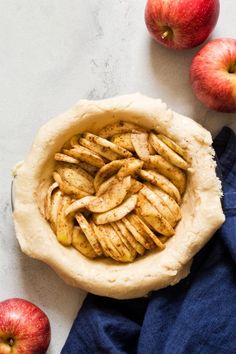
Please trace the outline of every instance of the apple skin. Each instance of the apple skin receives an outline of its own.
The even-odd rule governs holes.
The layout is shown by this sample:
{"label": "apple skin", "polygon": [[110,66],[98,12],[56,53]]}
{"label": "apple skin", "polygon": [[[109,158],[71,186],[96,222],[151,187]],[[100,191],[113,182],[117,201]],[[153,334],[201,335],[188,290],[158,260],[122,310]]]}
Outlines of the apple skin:
{"label": "apple skin", "polygon": [[210,34],[213,30],[217,22],[219,15],[220,5],[219,0],[148,0],[145,9],[145,20],[147,28],[153,38],[160,43],[170,48],[181,49],[193,48],[201,44]]}
{"label": "apple skin", "polygon": [[221,112],[236,112],[236,40],[228,38],[220,38],[211,41],[204,46],[198,53],[193,60],[190,70],[190,77],[193,90],[199,100],[209,108]]}
{"label": "apple skin", "polygon": [[44,312],[35,305],[28,301],[17,298],[13,298],[0,302],[0,354],[7,354],[11,353],[18,354],[44,354],[49,346],[51,335],[50,324],[48,318]]}

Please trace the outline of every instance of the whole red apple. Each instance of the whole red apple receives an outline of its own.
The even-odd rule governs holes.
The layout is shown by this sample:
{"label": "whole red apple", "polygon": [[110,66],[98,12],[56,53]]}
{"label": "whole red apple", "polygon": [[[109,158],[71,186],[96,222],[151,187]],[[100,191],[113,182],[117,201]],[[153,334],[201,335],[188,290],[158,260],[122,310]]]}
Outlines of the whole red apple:
{"label": "whole red apple", "polygon": [[50,338],[50,324],[48,318],[44,312],[35,305],[25,300],[17,298],[13,298],[0,302],[0,354],[7,354],[11,353],[18,354],[44,354],[49,346]]}
{"label": "whole red apple", "polygon": [[213,30],[217,22],[219,15],[219,8],[220,10],[219,0],[148,0],[146,5],[145,14],[145,19],[146,25],[152,37],[160,43],[168,47],[178,49],[192,48],[201,44],[210,34]]}
{"label": "whole red apple", "polygon": [[213,40],[204,46],[195,57],[191,65],[190,76],[193,89],[198,99],[211,109],[223,112],[236,112],[236,39],[231,39],[224,38]]}

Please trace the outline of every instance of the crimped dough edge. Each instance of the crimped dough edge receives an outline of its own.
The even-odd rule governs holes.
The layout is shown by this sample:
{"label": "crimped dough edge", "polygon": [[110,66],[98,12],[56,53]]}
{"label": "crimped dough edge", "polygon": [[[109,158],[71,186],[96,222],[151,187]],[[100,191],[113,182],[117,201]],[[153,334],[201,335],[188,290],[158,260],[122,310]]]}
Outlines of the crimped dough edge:
{"label": "crimped dough edge", "polygon": [[[23,252],[31,257],[41,260],[51,266],[66,283],[98,295],[107,296],[119,299],[142,297],[151,291],[175,284],[188,275],[193,256],[203,247],[225,220],[221,205],[221,184],[215,173],[214,151],[211,146],[212,142],[211,134],[207,130],[191,119],[172,111],[159,99],[149,98],[138,93],[97,101],[81,100],[70,110],[50,120],[41,127],[35,138],[30,151],[24,162],[18,166],[15,172],[15,209],[13,215],[17,239]],[[181,208],[182,212],[182,219],[177,226],[175,235],[167,241],[165,250],[161,251],[155,250],[147,253],[130,264],[118,264],[112,260],[104,259],[90,260],[71,247],[67,248],[59,244],[49,224],[42,216],[39,209],[39,201],[46,192],[54,165],[54,155],[71,136],[84,131],[90,131],[96,133],[101,127],[119,120],[130,121],[141,125],[149,129],[156,129],[161,133],[173,138],[180,146],[186,149],[192,160],[192,165],[188,172],[188,183]]]}

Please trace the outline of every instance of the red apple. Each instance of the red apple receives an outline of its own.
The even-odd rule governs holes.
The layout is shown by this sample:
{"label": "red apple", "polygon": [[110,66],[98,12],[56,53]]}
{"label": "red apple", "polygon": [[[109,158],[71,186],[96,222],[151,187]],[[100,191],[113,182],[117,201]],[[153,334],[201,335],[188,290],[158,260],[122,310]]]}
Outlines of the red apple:
{"label": "red apple", "polygon": [[223,112],[236,112],[236,39],[229,39],[223,38],[213,40],[204,46],[195,57],[191,65],[190,76],[193,89],[198,99],[211,109]]}
{"label": "red apple", "polygon": [[168,47],[178,49],[192,48],[201,44],[210,34],[213,30],[217,22],[219,15],[219,8],[220,10],[219,0],[148,0],[146,5],[145,14],[145,20],[147,28],[154,39]]}
{"label": "red apple", "polygon": [[18,354],[44,354],[49,346],[50,338],[50,324],[47,315],[35,305],[25,300],[17,298],[13,298],[0,302],[0,354],[7,354],[11,353]]}

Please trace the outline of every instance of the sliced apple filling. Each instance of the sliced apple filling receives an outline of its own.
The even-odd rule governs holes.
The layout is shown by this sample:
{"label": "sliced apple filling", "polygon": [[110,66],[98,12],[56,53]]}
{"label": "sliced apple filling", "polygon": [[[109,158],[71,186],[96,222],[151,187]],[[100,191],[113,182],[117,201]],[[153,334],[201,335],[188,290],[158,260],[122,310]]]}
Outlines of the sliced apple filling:
{"label": "sliced apple filling", "polygon": [[44,201],[45,208],[44,215],[50,224],[59,242],[64,246],[72,246],[87,258],[107,257],[119,262],[133,262],[138,256],[142,256],[146,250],[159,249],[164,249],[166,240],[175,234],[175,228],[181,217],[181,201],[186,188],[187,170],[190,166],[188,155],[179,145],[167,136],[151,131],[132,123],[121,121],[117,123],[108,125],[99,131],[97,135],[88,132],[73,136],[55,156],[55,168],[52,175],[53,181],[49,188]]}

